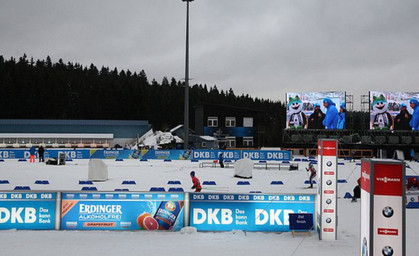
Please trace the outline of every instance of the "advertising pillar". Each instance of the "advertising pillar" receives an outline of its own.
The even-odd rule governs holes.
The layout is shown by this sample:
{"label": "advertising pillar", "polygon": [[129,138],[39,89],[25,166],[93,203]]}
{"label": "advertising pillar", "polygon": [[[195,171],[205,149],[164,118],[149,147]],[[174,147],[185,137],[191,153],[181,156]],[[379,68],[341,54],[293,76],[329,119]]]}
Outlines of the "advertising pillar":
{"label": "advertising pillar", "polygon": [[337,170],[338,144],[337,140],[322,139],[318,141],[318,156],[319,170],[320,168],[318,187],[319,202],[318,209],[318,227],[320,240],[337,240]]}
{"label": "advertising pillar", "polygon": [[405,191],[404,187],[405,181],[405,162],[394,160],[389,160],[363,159],[361,167],[361,228],[360,255],[365,256],[405,256]]}

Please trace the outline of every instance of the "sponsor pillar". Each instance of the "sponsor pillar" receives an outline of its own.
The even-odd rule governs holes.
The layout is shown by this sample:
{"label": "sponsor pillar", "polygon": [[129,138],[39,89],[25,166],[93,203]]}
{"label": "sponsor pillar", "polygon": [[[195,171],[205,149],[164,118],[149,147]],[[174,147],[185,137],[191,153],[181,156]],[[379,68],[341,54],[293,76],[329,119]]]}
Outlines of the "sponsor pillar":
{"label": "sponsor pillar", "polygon": [[405,201],[404,203],[405,193],[404,187],[405,181],[405,162],[394,160],[389,160],[363,159],[361,167],[361,218],[360,255],[365,256],[405,256]]}
{"label": "sponsor pillar", "polygon": [[320,240],[337,240],[337,171],[338,145],[337,140],[322,139],[318,141],[318,165],[319,169],[318,192],[319,201],[318,210],[318,228]]}

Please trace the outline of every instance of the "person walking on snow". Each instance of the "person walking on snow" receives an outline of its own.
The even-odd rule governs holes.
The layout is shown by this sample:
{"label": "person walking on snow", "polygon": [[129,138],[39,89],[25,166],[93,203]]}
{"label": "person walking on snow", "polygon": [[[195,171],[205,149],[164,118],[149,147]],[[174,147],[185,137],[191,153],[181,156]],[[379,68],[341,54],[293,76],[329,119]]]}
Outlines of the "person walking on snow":
{"label": "person walking on snow", "polygon": [[310,187],[308,188],[313,188],[313,180],[316,176],[316,172],[315,168],[314,168],[312,163],[309,163],[309,168],[307,169],[306,167],[306,170],[311,172],[309,180],[310,183]]}
{"label": "person walking on snow", "polygon": [[30,162],[33,163],[31,162],[35,163],[35,159],[36,149],[33,145],[29,150],[30,154]]}
{"label": "person walking on snow", "polygon": [[195,175],[195,173],[193,170],[190,174],[191,178],[192,178],[193,186],[192,185],[191,189],[195,189],[195,192],[200,192],[202,189],[202,187],[199,180]]}
{"label": "person walking on snow", "polygon": [[223,167],[224,169],[224,165],[223,161],[224,163],[223,153],[220,153],[219,156],[219,163],[222,169]]}

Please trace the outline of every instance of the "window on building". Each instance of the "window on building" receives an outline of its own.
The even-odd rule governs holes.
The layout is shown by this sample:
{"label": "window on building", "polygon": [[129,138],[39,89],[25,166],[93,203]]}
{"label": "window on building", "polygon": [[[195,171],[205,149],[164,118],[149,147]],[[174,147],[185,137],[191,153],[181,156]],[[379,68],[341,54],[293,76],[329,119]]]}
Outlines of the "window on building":
{"label": "window on building", "polygon": [[235,148],[236,146],[236,137],[227,137],[225,138],[226,140],[226,146],[230,148]]}
{"label": "window on building", "polygon": [[243,146],[248,147],[253,147],[254,145],[253,137],[243,137]]}
{"label": "window on building", "polygon": [[243,120],[243,127],[253,127],[253,117],[244,117]]}
{"label": "window on building", "polygon": [[201,144],[202,148],[206,148],[207,144],[205,141],[201,141],[203,142]]}
{"label": "window on building", "polygon": [[225,124],[226,127],[236,127],[236,118],[234,117],[226,117]]}
{"label": "window on building", "polygon": [[218,117],[208,117],[208,127],[218,127]]}

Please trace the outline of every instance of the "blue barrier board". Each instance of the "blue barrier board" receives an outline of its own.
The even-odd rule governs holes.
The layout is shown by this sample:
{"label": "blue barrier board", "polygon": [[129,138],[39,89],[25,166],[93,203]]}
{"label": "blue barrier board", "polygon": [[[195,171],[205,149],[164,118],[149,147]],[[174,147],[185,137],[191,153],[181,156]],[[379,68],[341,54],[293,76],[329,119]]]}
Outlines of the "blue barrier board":
{"label": "blue barrier board", "polygon": [[0,192],[0,229],[19,229],[42,230],[50,230],[55,228],[55,221],[56,193],[50,193],[10,192]]}
{"label": "blue barrier board", "polygon": [[183,207],[184,193],[115,193],[93,193],[62,193],[62,206],[61,229],[66,230],[165,230],[180,230],[183,226]]}
{"label": "blue barrier board", "polygon": [[288,213],[310,213],[314,214],[314,195],[279,195],[257,194],[216,194],[190,193],[190,225],[197,228],[200,231],[230,231],[235,229],[239,230],[254,231],[267,231],[278,232],[289,231],[289,222]]}

